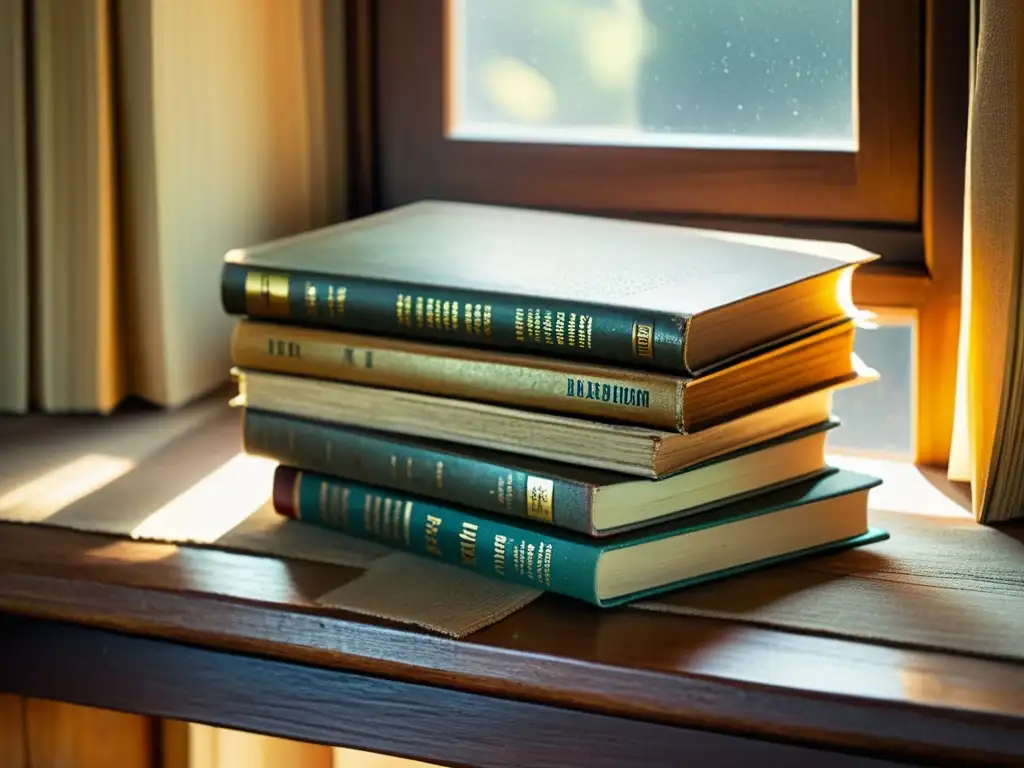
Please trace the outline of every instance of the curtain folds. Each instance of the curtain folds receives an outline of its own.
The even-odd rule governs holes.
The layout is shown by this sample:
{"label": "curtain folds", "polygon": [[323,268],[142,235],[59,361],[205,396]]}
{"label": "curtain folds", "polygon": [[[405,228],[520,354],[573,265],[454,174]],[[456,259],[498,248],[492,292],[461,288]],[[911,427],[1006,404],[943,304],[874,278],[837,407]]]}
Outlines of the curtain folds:
{"label": "curtain folds", "polygon": [[949,471],[950,478],[971,482],[976,517],[984,522],[994,522],[1024,515],[1024,449],[1024,338],[1021,300],[1022,264],[1022,219],[1024,215],[1020,92],[1024,81],[1024,4],[1017,0],[982,0],[975,6],[976,54],[974,62],[965,179],[962,304],[955,415]]}

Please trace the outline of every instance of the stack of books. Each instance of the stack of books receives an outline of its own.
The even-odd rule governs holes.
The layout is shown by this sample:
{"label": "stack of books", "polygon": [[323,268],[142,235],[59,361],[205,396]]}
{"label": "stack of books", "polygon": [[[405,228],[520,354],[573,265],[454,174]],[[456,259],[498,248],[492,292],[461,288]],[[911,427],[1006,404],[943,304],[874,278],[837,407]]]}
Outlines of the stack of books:
{"label": "stack of books", "polygon": [[851,246],[726,233],[564,214],[452,203],[424,202],[227,254],[222,274],[222,305],[239,319],[231,342],[247,452],[277,461],[272,502],[280,514],[394,546],[490,576],[607,605],[808,554],[885,538],[867,524],[867,491],[878,479],[827,467],[825,453],[833,392],[874,377],[853,355],[852,270],[873,256]]}

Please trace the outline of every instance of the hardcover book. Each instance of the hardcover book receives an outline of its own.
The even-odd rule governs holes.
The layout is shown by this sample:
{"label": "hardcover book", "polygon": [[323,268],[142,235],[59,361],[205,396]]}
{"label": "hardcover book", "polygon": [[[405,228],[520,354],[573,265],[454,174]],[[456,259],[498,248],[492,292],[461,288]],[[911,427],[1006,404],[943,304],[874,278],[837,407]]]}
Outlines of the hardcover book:
{"label": "hardcover book", "polygon": [[393,546],[488,576],[573,597],[602,607],[620,604],[658,592],[695,584],[804,555],[883,540],[888,534],[868,526],[867,502],[869,489],[881,482],[877,479],[843,470],[693,517],[610,539],[596,540],[552,528],[501,518],[357,483],[281,466],[275,472],[273,495],[275,509],[280,514]]}
{"label": "hardcover book", "polygon": [[233,364],[243,368],[298,375],[595,418],[683,432],[696,431],[779,400],[851,380],[857,375],[853,353],[854,326],[846,321],[695,379],[657,372],[624,369],[549,358],[243,320],[235,326],[232,345]]}
{"label": "hardcover book", "polygon": [[222,304],[228,314],[354,331],[408,337],[697,375],[854,313],[850,290],[853,269],[875,256],[851,245],[721,232],[577,215],[458,203],[426,201],[294,236],[228,252],[222,271]]}
{"label": "hardcover book", "polygon": [[750,448],[703,462],[659,480],[642,478],[474,448],[287,417],[246,408],[243,417],[243,443],[246,453],[307,470],[501,515],[523,518],[593,536],[604,536],[665,518],[696,514],[745,496],[793,483],[825,471],[825,437],[834,422],[817,425]]}
{"label": "hardcover book", "polygon": [[[655,479],[708,460],[829,421],[834,387],[795,397],[693,433],[688,434],[538,412],[456,399],[307,378],[235,369],[240,392],[233,404],[281,415],[489,449]],[[844,387],[872,380],[867,374]]]}

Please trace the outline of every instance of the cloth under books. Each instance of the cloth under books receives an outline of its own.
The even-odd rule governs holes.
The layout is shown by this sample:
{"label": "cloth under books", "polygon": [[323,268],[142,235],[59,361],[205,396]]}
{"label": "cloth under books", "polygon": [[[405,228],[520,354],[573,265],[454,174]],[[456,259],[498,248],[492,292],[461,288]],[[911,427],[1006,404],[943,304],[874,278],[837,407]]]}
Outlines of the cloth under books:
{"label": "cloth under books", "polygon": [[[194,545],[352,567],[365,571],[318,598],[324,609],[341,609],[460,638],[504,618],[538,597],[539,593],[335,533],[280,518],[269,506],[272,464],[240,453],[239,414],[226,409],[222,395],[174,413],[142,413],[106,419],[0,419],[0,521],[38,524],[117,536]],[[1024,527],[989,528],[976,525],[964,500],[946,498],[912,467],[904,468],[905,477],[889,478],[872,496],[872,524],[891,531],[891,539],[871,547],[803,560],[666,595],[618,610],[643,610],[726,619],[764,626],[894,644],[1024,660]],[[910,513],[911,507],[930,511],[928,516]]]}

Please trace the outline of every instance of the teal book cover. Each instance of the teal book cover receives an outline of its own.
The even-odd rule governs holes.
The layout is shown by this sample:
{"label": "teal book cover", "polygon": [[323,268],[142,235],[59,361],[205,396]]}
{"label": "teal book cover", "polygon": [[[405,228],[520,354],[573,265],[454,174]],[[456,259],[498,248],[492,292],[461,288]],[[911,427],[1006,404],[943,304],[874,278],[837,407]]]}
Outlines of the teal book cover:
{"label": "teal book cover", "polygon": [[[665,591],[701,583],[807,555],[876,542],[889,537],[886,532],[866,526],[867,491],[882,482],[877,478],[842,470],[730,504],[702,514],[610,538],[597,539],[520,520],[508,519],[386,489],[280,465],[275,473],[273,499],[276,512],[293,519],[330,528],[521,585],[562,594],[600,606],[618,605]],[[800,510],[811,515],[808,520],[827,523],[825,515],[838,514],[842,505],[850,521],[841,536],[816,540],[812,546],[777,544],[771,553],[719,568],[710,567],[683,580],[660,574],[637,588],[609,588],[599,564],[623,549],[643,557],[653,543],[709,531],[718,534],[714,546],[725,551],[741,538],[738,530],[743,523],[774,514],[783,526],[788,512]],[[860,502],[852,507],[839,500],[859,493]],[[637,585],[628,575],[621,583]],[[835,501],[836,513],[824,502]]]}
{"label": "teal book cover", "polygon": [[[824,432],[838,425],[836,418],[738,450],[714,457],[656,479],[631,476],[603,470],[405,436],[307,420],[246,408],[243,419],[243,444],[246,452],[329,476],[389,489],[394,494],[411,494],[486,513],[523,518],[591,536],[611,535],[665,520],[700,513],[763,491],[722,492],[721,498],[697,505],[670,489],[678,478]],[[682,499],[671,512],[646,517],[641,523],[599,529],[595,524],[595,502],[598,489],[627,484],[637,488],[645,486],[667,488],[659,493]],[[775,486],[782,487],[826,470],[820,465],[814,471],[778,476]]]}

